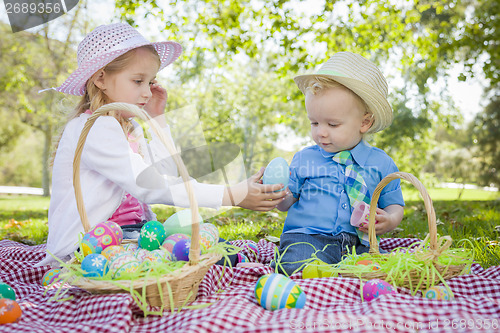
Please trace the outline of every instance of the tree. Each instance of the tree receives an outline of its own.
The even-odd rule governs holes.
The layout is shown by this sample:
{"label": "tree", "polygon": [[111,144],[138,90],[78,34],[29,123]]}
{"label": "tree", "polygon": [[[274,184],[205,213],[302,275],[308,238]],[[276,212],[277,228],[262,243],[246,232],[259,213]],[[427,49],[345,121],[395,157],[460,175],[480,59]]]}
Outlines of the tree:
{"label": "tree", "polygon": [[480,160],[481,169],[480,172],[480,180],[483,185],[491,185],[493,184],[500,188],[500,177],[499,173],[500,167],[500,95],[497,95],[485,109],[483,113],[477,115],[475,119],[471,124],[470,129],[474,143],[477,145],[478,151],[476,158]]}
{"label": "tree", "polygon": [[[245,59],[250,67],[257,63],[260,71],[273,72],[284,78],[290,78],[299,73],[308,71],[328,58],[334,52],[347,50],[359,53],[376,62],[391,79],[400,77],[405,83],[390,96],[395,112],[395,126],[374,137],[375,141],[395,154],[406,167],[411,163],[411,170],[418,173],[426,162],[424,158],[410,158],[412,154],[423,157],[425,150],[431,147],[424,141],[431,137],[434,123],[446,126],[457,126],[460,122],[458,111],[450,101],[450,95],[446,88],[437,92],[435,82],[446,76],[451,65],[461,62],[473,55],[477,57],[489,55],[492,60],[496,53],[490,46],[475,50],[471,47],[477,40],[474,34],[474,26],[482,19],[487,19],[482,26],[493,27],[478,38],[486,45],[494,45],[498,40],[494,27],[498,24],[497,5],[495,1],[421,1],[399,2],[388,0],[342,1],[327,1],[317,10],[300,10],[309,3],[300,0],[246,1],[227,0],[218,2],[202,0],[182,0],[172,1],[167,4],[152,0],[133,1],[121,0],[115,2],[122,18],[133,24],[138,17],[161,17],[166,31],[175,36],[186,50],[178,68],[182,82],[199,82],[206,79],[214,68],[224,72],[231,64],[232,58]],[[284,118],[292,118],[300,112],[289,108],[281,113]],[[295,94],[287,93],[287,98],[303,100],[302,94],[295,88]],[[492,66],[492,61],[482,64],[485,71]]]}
{"label": "tree", "polygon": [[[73,64],[72,58],[68,55],[74,52],[72,48],[72,36],[82,3],[80,3],[66,24],[68,31],[64,42],[51,38],[50,24],[44,25],[39,33],[19,32],[15,34],[11,33],[7,25],[1,25],[2,54],[9,65],[5,68],[4,79],[1,83],[0,98],[8,103],[10,112],[14,111],[23,123],[42,133],[43,137],[42,170],[42,185],[45,197],[50,194],[50,172],[49,161],[55,128],[62,122],[64,117],[61,111],[61,100],[55,93],[37,94],[40,89],[56,86],[62,77]],[[60,23],[56,29],[61,29]]]}

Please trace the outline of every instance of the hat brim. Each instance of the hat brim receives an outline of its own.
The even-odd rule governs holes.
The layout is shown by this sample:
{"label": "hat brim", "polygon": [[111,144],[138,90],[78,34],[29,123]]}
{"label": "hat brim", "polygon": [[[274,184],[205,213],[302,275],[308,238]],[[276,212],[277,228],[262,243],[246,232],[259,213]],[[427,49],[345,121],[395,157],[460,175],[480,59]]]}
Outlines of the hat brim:
{"label": "hat brim", "polygon": [[166,42],[143,43],[137,44],[133,46],[120,49],[105,53],[95,58],[92,62],[78,67],[59,87],[54,89],[60,92],[80,96],[84,95],[87,81],[92,75],[100,69],[105,66],[118,57],[133,49],[148,45],[152,45],[158,53],[160,60],[160,65],[159,70],[161,70],[176,60],[182,52],[182,48],[179,43],[171,41],[164,41]]}
{"label": "hat brim", "polygon": [[392,109],[386,98],[375,89],[363,82],[352,78],[326,74],[308,74],[306,75],[295,76],[294,80],[300,90],[305,94],[308,86],[311,80],[320,77],[333,80],[341,84],[356,93],[367,105],[369,109],[374,115],[374,122],[367,133],[374,133],[382,130],[387,127],[392,123],[393,117]]}

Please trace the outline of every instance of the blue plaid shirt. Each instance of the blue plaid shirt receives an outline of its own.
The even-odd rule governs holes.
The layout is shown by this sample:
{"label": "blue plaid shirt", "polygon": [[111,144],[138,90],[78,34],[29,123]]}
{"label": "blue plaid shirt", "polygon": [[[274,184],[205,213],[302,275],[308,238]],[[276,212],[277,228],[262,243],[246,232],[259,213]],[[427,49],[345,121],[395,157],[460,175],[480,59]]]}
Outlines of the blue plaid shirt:
{"label": "blue plaid shirt", "polygon": [[[351,208],[348,196],[344,188],[345,178],[345,165],[340,165],[332,160],[334,153],[330,153],[315,145],[306,148],[296,153],[290,165],[291,172],[289,186],[290,191],[299,200],[289,208],[283,231],[288,233],[322,234],[335,235],[344,232],[356,235],[356,229],[350,225]],[[393,160],[382,150],[371,146],[363,140],[351,150],[351,152],[357,170],[363,177],[371,195],[380,181],[387,175],[398,170]],[[394,180],[383,189],[377,207],[384,208],[393,204],[404,206],[404,202],[399,180]]]}

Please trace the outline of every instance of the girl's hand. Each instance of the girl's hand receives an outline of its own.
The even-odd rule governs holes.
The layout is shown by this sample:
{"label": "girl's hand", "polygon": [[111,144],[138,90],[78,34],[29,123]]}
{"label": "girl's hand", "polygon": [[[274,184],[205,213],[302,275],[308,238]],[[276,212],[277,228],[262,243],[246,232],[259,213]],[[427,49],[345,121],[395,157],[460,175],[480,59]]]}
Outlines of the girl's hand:
{"label": "girl's hand", "polygon": [[150,86],[152,96],[144,108],[149,115],[153,118],[164,115],[168,95],[166,89],[159,85],[155,79]]}
{"label": "girl's hand", "polygon": [[269,211],[275,208],[283,199],[286,195],[288,191],[282,190],[284,191],[274,192],[283,188],[283,184],[267,185],[260,184],[260,180],[263,175],[265,168],[261,168],[260,171],[246,180],[234,186],[226,188],[223,200],[223,205],[228,206],[238,206],[247,209],[262,211]]}
{"label": "girl's hand", "polygon": [[[379,235],[384,234],[395,229],[400,223],[402,219],[404,210],[402,206],[396,205],[391,205],[383,209],[377,207],[376,211],[375,222],[376,220],[375,228],[376,234]],[[363,228],[358,229],[363,232],[368,233],[368,226]]]}

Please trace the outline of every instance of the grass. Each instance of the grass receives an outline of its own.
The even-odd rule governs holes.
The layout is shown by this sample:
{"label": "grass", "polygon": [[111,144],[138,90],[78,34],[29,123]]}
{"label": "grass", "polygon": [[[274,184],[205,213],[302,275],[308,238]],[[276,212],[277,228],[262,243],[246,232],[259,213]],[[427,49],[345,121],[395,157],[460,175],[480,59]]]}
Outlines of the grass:
{"label": "grass", "polygon": [[40,244],[46,242],[48,230],[47,220],[49,203],[49,198],[32,196],[6,196],[0,196],[0,239],[9,239],[32,245]]}
{"label": "grass", "polygon": [[[476,260],[484,267],[500,265],[500,202],[497,192],[490,192],[478,190],[464,190],[460,200],[456,200],[459,190],[455,189],[430,189],[429,193],[433,199],[437,218],[438,230],[439,235],[449,235],[456,241],[453,246],[457,246],[457,241],[468,239],[474,248]],[[45,242],[48,229],[46,220],[49,203],[49,198],[22,196],[0,196],[0,238],[6,238],[32,245]],[[229,209],[216,216],[205,221],[218,225],[221,237],[228,240],[245,239],[257,241],[264,238],[275,242],[280,235],[287,214],[276,210],[269,212],[255,212],[242,209]],[[406,200],[405,216],[399,228],[383,237],[413,237],[423,239],[428,231],[427,218],[423,203],[416,191],[404,189],[404,196]],[[175,212],[174,208],[156,205],[152,209],[157,213],[158,221],[163,221]]]}

